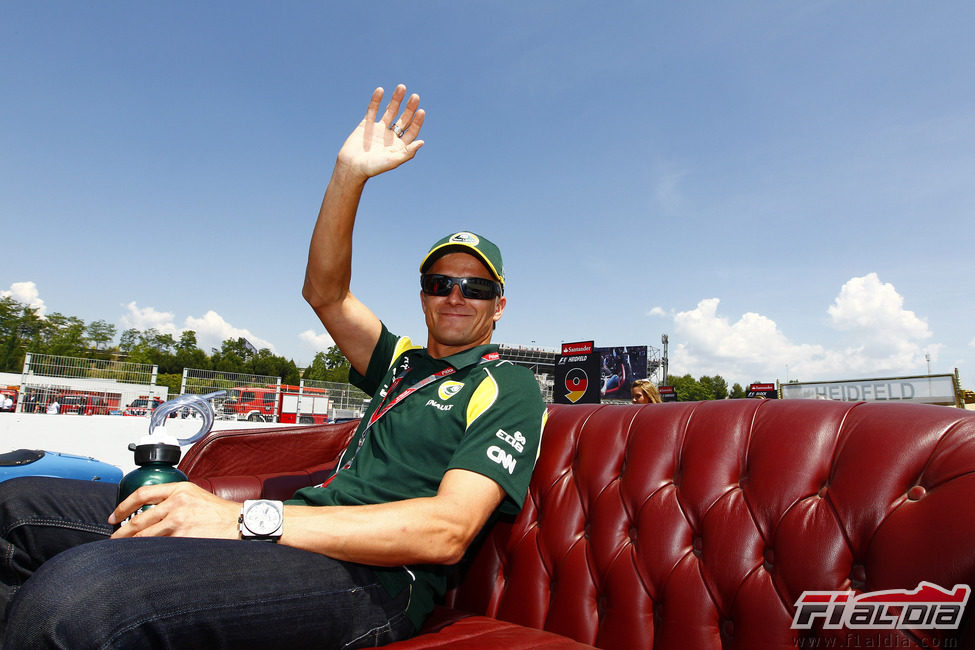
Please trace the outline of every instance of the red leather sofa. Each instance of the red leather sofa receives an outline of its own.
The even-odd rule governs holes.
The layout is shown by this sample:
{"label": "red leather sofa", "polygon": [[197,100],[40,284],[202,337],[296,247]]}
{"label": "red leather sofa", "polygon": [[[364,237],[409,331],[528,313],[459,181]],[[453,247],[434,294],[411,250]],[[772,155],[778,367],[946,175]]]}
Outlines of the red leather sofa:
{"label": "red leather sofa", "polygon": [[[526,505],[517,519],[494,523],[421,635],[390,648],[552,648],[575,647],[685,649],[736,648],[918,647],[973,648],[975,641],[967,585],[975,585],[975,414],[941,406],[792,400],[729,400],[640,406],[552,406]],[[215,433],[193,446],[180,465],[193,481],[237,501],[259,495],[286,499],[295,488],[320,481],[353,432],[354,423]],[[833,598],[832,610],[807,617],[813,624],[808,628],[793,629],[799,599],[806,614]],[[893,628],[904,609],[895,606],[897,599],[917,601],[907,620],[921,621],[916,627]],[[847,592],[871,596],[856,603]]]}

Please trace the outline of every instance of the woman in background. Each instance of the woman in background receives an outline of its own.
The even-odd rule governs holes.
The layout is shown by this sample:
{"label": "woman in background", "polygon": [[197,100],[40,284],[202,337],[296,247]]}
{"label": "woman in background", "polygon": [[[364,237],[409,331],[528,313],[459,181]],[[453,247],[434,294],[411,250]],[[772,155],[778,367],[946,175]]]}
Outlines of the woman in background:
{"label": "woman in background", "polygon": [[631,389],[632,404],[663,403],[657,388],[653,383],[646,379],[638,379],[633,382]]}

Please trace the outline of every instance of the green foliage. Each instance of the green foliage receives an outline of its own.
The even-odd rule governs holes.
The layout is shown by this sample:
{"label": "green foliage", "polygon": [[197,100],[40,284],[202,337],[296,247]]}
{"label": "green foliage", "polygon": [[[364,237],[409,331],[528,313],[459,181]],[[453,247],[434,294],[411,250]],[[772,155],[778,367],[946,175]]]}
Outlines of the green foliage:
{"label": "green foliage", "polygon": [[736,399],[745,398],[747,394],[746,390],[737,382],[733,386],[729,398]]}
{"label": "green foliage", "polygon": [[698,401],[702,400],[713,399],[707,389],[703,386],[688,373],[682,377],[668,376],[668,384],[674,386],[678,401]]}
{"label": "green foliage", "polygon": [[315,380],[348,383],[349,373],[352,366],[336,345],[332,345],[326,352],[318,352],[304,374],[304,378]]}
{"label": "green foliage", "polygon": [[168,398],[171,399],[180,394],[180,392],[182,381],[182,373],[168,373],[164,374],[160,373],[157,378],[156,384],[168,387]]}
{"label": "green foliage", "polygon": [[667,379],[668,385],[674,386],[679,401],[697,401],[725,399],[729,397],[745,397],[745,392],[739,384],[735,383],[730,394],[727,381],[719,375],[709,376],[703,376],[696,380],[689,374],[680,377],[668,375]]}
{"label": "green foliage", "polygon": [[[196,331],[188,330],[181,333],[178,341],[171,335],[151,328],[144,331],[132,328],[121,331],[117,345],[112,345],[118,329],[102,319],[86,324],[82,319],[55,312],[44,318],[37,315],[36,310],[20,303],[10,297],[1,297],[0,302],[0,371],[17,372],[22,370],[26,352],[90,359],[104,361],[125,361],[159,366],[159,382],[169,386],[171,396],[178,394],[184,367],[237,373],[280,376],[285,384],[298,384],[302,375],[293,361],[274,354],[268,349],[253,351],[242,338],[230,339],[223,342],[220,350],[209,356],[198,347]],[[341,376],[340,364],[333,359],[333,375]],[[349,375],[346,362],[345,379]]]}

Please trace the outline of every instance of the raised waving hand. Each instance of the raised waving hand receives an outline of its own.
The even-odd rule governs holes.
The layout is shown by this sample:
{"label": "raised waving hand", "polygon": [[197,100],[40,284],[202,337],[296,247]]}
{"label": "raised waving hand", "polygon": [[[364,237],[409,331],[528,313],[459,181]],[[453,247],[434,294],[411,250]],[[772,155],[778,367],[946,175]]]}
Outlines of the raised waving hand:
{"label": "raised waving hand", "polygon": [[377,88],[373,93],[364,118],[346,140],[338,155],[338,164],[346,166],[353,173],[368,178],[395,168],[413,158],[424,142],[417,138],[425,117],[424,109],[419,109],[419,95],[411,94],[403,107],[406,86],[401,84],[396,87],[382,116],[376,119],[384,93],[383,88]]}

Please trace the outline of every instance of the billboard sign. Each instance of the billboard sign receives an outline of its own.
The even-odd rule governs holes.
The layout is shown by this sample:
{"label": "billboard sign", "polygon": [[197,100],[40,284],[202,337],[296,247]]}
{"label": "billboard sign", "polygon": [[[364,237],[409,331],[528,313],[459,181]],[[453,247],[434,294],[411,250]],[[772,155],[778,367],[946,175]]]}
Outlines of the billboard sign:
{"label": "billboard sign", "polygon": [[599,354],[595,352],[594,341],[567,343],[562,345],[562,353],[556,364],[553,397],[554,402],[559,404],[600,403],[600,385],[599,381],[600,365]]}
{"label": "billboard sign", "polygon": [[824,399],[846,401],[894,401],[954,405],[956,401],[954,375],[929,375],[913,377],[824,382],[789,383],[781,385],[783,399]]}
{"label": "billboard sign", "polygon": [[661,397],[662,402],[674,402],[678,401],[676,390],[674,386],[668,386],[662,385],[657,387]]}
{"label": "billboard sign", "polygon": [[622,400],[631,401],[631,388],[634,380],[647,378],[647,346],[624,346],[619,347],[595,348],[600,360],[600,394],[602,399]]}
{"label": "billboard sign", "polygon": [[774,383],[754,383],[748,386],[746,394],[746,398],[777,399],[778,397],[778,392]]}

